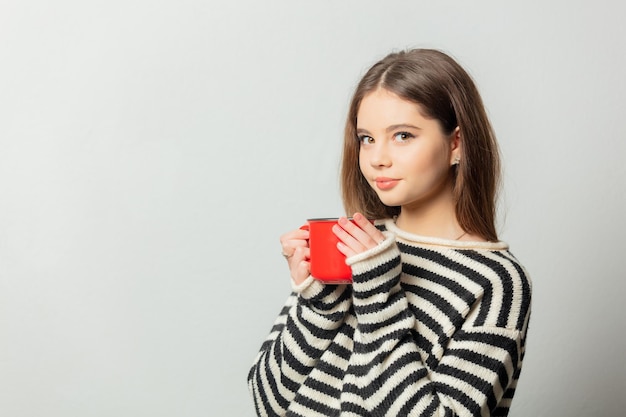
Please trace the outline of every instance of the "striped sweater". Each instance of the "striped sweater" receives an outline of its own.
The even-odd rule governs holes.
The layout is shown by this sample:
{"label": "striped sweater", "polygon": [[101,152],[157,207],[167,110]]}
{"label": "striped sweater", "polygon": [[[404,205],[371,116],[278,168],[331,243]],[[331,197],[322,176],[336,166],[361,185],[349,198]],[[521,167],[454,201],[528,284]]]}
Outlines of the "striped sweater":
{"label": "striped sweater", "polygon": [[464,242],[421,237],[399,230],[392,220],[376,222],[387,238],[379,246],[347,259],[353,271],[353,285],[326,285],[310,277],[293,290],[247,376],[258,416],[507,416],[520,373],[530,312],[531,284],[524,269],[508,250],[506,243]]}

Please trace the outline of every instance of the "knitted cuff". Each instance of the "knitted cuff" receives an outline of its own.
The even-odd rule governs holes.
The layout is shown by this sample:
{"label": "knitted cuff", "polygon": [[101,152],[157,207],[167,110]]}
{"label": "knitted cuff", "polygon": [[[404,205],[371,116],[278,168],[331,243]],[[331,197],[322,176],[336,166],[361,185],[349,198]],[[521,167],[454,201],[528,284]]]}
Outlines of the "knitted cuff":
{"label": "knitted cuff", "polygon": [[325,284],[309,275],[309,277],[299,285],[292,284],[292,288],[298,297],[298,303],[302,306],[324,318],[324,323],[318,326],[329,329],[334,329],[344,320],[344,316],[348,311],[352,302],[350,285],[344,284]]}
{"label": "knitted cuff", "polygon": [[292,290],[300,296],[305,299],[313,299],[316,295],[321,293],[324,288],[324,284],[314,278],[313,276],[309,275],[304,281],[297,285],[292,278],[291,282]]}
{"label": "knitted cuff", "polygon": [[387,253],[383,262],[385,262],[387,257],[391,259],[398,254],[393,250],[396,236],[393,232],[385,231],[381,233],[385,236],[385,240],[375,247],[364,252],[355,255],[346,259],[346,263],[351,266],[353,275],[357,275],[367,271],[380,264],[381,262],[376,256],[387,252],[394,252],[392,253]]}

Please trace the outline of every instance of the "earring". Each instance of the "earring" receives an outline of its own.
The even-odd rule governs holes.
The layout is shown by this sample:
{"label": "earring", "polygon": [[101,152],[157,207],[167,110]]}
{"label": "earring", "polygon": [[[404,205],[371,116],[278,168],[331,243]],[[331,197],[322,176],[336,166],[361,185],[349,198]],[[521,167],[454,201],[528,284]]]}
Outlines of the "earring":
{"label": "earring", "polygon": [[458,165],[460,162],[460,157],[457,156],[454,160],[452,165]]}

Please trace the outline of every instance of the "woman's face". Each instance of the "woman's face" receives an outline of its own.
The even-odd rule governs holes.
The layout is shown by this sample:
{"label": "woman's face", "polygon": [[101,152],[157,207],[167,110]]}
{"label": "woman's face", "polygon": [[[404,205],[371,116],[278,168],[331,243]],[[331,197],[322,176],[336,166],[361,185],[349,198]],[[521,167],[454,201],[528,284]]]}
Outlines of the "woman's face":
{"label": "woman's face", "polygon": [[456,156],[460,155],[458,128],[449,136],[444,134],[437,120],[424,117],[416,103],[406,100],[387,90],[380,88],[370,93],[363,98],[357,113],[357,135],[360,140],[359,163],[361,172],[386,206],[400,206],[404,209],[424,207],[440,198],[443,194],[452,192],[450,181],[450,168]]}

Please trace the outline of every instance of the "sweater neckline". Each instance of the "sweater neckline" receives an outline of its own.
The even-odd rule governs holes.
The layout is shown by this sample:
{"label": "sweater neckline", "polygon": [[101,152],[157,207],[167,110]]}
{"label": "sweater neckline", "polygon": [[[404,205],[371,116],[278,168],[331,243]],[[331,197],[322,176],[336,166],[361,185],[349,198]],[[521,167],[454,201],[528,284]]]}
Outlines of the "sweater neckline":
{"label": "sweater neckline", "polygon": [[396,234],[396,236],[404,240],[420,244],[443,246],[462,249],[507,250],[510,246],[505,242],[499,241],[495,242],[471,241],[461,241],[434,237],[424,236],[411,233],[399,228],[396,224],[394,218],[389,218],[376,222],[379,224],[383,224],[387,230]]}

